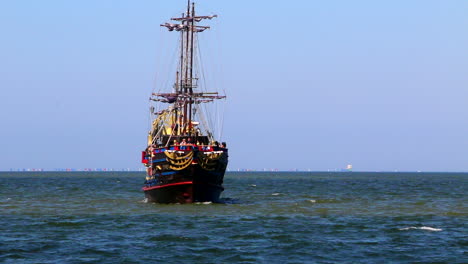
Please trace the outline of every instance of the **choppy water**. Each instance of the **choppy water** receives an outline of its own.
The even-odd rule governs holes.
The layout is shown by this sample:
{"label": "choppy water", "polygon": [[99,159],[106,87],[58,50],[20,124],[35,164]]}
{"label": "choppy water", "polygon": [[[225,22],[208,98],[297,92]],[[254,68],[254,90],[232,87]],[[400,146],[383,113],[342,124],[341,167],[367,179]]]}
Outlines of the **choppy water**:
{"label": "choppy water", "polygon": [[159,205],[142,203],[144,195],[140,190],[144,175],[139,173],[0,173],[0,263],[261,263],[468,263],[468,174],[390,173],[228,173],[225,180],[224,204]]}

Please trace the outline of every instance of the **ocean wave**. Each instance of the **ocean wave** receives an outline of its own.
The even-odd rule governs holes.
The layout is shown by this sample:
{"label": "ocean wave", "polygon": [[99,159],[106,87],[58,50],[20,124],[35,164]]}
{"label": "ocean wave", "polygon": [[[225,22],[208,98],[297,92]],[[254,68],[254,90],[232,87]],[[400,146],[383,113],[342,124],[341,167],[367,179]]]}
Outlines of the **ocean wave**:
{"label": "ocean wave", "polygon": [[307,199],[307,201],[311,203],[330,204],[342,203],[344,202],[343,200],[331,199]]}
{"label": "ocean wave", "polygon": [[200,205],[209,205],[213,203],[209,201],[207,202],[195,202],[195,204]]}
{"label": "ocean wave", "polygon": [[413,230],[422,230],[436,232],[442,231],[442,229],[430,227],[424,226],[420,227],[411,227],[399,228],[400,231]]}

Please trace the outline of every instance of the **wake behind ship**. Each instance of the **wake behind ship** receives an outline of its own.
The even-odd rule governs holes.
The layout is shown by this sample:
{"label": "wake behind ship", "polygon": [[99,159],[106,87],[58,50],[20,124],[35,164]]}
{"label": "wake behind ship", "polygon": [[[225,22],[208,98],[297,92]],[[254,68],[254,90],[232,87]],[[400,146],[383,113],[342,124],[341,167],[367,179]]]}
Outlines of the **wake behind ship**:
{"label": "wake behind ship", "polygon": [[198,16],[195,12],[195,4],[188,1],[187,11],[180,17],[170,19],[175,23],[167,23],[160,25],[180,34],[180,41],[177,71],[175,73],[175,80],[169,92],[160,92],[151,94],[150,102],[157,105],[150,107],[151,121],[151,127],[148,137],[148,146],[142,153],[142,162],[147,168],[147,175],[143,191],[148,202],[167,203],[219,202],[221,193],[224,189],[223,181],[228,162],[228,150],[225,142],[219,142],[215,134],[214,127],[209,121],[213,117],[206,106],[212,104],[217,100],[227,98],[215,91],[209,91],[199,77],[205,74],[195,66],[199,65],[198,42],[197,35],[211,27],[198,25],[203,20],[210,20],[217,17],[216,15],[208,16]]}

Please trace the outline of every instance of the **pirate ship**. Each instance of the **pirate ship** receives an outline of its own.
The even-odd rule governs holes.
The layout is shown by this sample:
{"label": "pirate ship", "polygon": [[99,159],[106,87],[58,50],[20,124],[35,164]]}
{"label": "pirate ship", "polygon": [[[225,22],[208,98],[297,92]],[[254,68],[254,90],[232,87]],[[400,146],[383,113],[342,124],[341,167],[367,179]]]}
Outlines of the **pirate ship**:
{"label": "pirate ship", "polygon": [[210,27],[197,24],[204,20],[211,20],[218,15],[204,16],[195,15],[195,4],[188,1],[187,9],[181,17],[171,18],[173,22],[160,25],[170,31],[179,33],[180,37],[178,64],[173,85],[167,88],[171,91],[152,93],[150,100],[151,126],[148,137],[148,146],[142,153],[142,162],[147,168],[147,176],[142,189],[148,202],[167,203],[219,202],[220,193],[224,190],[223,183],[224,176],[228,161],[228,150],[225,142],[219,142],[209,123],[209,114],[203,106],[225,98],[225,96],[215,91],[211,91],[204,85],[199,85],[198,52],[198,34],[210,28]]}

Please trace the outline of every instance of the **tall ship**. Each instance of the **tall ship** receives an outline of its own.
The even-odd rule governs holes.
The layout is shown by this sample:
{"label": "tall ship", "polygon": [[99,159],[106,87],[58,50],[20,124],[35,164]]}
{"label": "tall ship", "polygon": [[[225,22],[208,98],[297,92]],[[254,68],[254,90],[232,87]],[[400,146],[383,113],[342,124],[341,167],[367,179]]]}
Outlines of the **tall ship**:
{"label": "tall ship", "polygon": [[148,136],[147,148],[142,152],[142,163],[146,166],[147,176],[142,189],[148,202],[169,203],[220,202],[220,196],[224,189],[223,181],[228,162],[228,150],[225,142],[220,142],[208,120],[211,118],[208,105],[212,104],[221,99],[226,99],[225,95],[211,89],[201,82],[199,64],[199,54],[198,35],[211,27],[198,24],[203,21],[214,19],[218,15],[202,16],[195,13],[195,4],[188,0],[187,10],[179,17],[171,18],[171,23],[160,24],[169,31],[179,33],[179,42],[177,64],[173,84],[168,87],[162,87],[160,92],[152,93],[150,99],[150,130]]}

